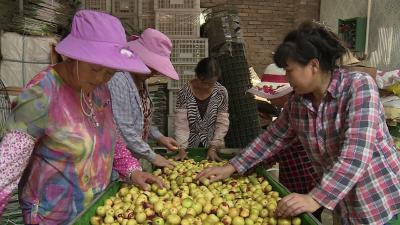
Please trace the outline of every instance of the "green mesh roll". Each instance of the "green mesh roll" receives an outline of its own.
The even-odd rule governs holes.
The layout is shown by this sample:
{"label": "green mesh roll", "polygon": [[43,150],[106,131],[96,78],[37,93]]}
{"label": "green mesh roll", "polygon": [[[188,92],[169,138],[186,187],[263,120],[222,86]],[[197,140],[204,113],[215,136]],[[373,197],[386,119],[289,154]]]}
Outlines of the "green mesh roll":
{"label": "green mesh roll", "polygon": [[222,71],[222,76],[220,81],[227,89],[229,97],[229,103],[230,125],[229,130],[225,139],[226,146],[230,148],[242,148],[246,146],[250,143],[260,134],[261,130],[256,101],[252,95],[246,92],[251,87],[249,67],[246,59],[244,45],[239,43],[230,43],[230,51],[220,55],[217,57]]}

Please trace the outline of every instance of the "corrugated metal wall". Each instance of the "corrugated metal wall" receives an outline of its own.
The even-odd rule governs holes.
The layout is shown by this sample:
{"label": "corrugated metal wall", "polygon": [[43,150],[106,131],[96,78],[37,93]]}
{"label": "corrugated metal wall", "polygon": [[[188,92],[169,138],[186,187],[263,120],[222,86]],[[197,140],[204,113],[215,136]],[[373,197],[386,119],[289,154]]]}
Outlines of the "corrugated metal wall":
{"label": "corrugated metal wall", "polygon": [[[368,58],[365,62],[366,65],[377,67],[379,70],[388,71],[400,68],[400,12],[400,0],[373,0],[371,7],[370,29],[369,31]],[[367,15],[368,0],[321,0],[320,16],[322,21],[323,21],[336,32],[338,31],[338,19],[346,19],[356,17],[366,17]]]}

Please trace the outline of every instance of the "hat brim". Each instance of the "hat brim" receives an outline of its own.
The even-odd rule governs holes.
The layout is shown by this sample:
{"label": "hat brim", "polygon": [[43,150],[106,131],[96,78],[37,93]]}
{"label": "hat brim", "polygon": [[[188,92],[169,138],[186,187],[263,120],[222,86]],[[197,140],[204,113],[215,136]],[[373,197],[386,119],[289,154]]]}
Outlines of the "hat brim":
{"label": "hat brim", "polygon": [[280,88],[278,92],[274,94],[266,93],[263,91],[256,89],[258,88],[253,87],[248,90],[248,92],[255,95],[255,96],[267,99],[274,99],[279,98],[288,94],[292,92],[293,90],[294,89],[290,86],[285,86],[287,87]]}
{"label": "hat brim", "polygon": [[125,71],[143,74],[148,74],[151,72],[149,69],[138,56],[138,55],[134,53],[130,56],[121,53],[121,49],[125,46],[119,46],[114,43],[100,42],[84,40],[77,38],[70,34],[59,43],[58,43],[55,49],[58,53],[70,58],[78,60],[103,66],[108,68]]}
{"label": "hat brim", "polygon": [[179,80],[179,76],[176,71],[171,62],[169,57],[165,56],[162,56],[150,51],[139,42],[140,41],[135,40],[135,41],[128,42],[128,46],[142,59],[147,66],[170,78],[175,80]]}

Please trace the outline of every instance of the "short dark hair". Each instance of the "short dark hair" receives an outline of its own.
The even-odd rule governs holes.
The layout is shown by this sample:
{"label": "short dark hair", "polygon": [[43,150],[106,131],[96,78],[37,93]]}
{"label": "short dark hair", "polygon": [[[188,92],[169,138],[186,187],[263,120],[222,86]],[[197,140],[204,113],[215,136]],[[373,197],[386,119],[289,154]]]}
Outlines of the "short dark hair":
{"label": "short dark hair", "polygon": [[315,22],[309,22],[311,21],[300,24],[299,28],[288,33],[283,42],[278,47],[274,55],[274,61],[277,66],[282,68],[287,67],[287,61],[292,60],[304,66],[308,64],[313,58],[318,59],[322,70],[325,71],[332,71],[337,67],[336,60],[346,53],[346,49],[339,39],[337,35],[323,26]]}
{"label": "short dark hair", "polygon": [[218,62],[215,58],[209,57],[208,58],[204,58],[198,62],[198,63],[195,69],[196,77],[201,80],[206,80],[219,79],[221,75],[221,70]]}

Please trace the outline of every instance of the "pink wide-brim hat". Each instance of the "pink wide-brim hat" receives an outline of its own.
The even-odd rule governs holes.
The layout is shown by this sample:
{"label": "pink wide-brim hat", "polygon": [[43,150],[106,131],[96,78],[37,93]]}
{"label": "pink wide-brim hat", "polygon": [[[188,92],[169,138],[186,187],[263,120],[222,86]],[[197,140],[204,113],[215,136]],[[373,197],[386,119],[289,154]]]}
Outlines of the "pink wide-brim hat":
{"label": "pink wide-brim hat", "polygon": [[151,28],[147,28],[140,36],[131,36],[128,44],[130,48],[139,55],[139,56],[149,68],[151,68],[168,77],[175,80],[179,80],[179,76],[173,66],[170,60],[171,51],[173,46],[171,40],[164,34],[157,30]]}
{"label": "pink wide-brim hat", "polygon": [[85,62],[92,63],[117,70],[126,71],[144,74],[148,74],[151,72],[136,53],[129,49],[127,44],[125,32],[119,20],[115,17],[104,13],[87,10],[80,10],[74,15],[70,34],[59,43],[57,45],[55,49],[58,53],[70,58]]}
{"label": "pink wide-brim hat", "polygon": [[249,89],[248,92],[253,94],[258,97],[266,99],[274,99],[279,98],[288,94],[294,90],[290,85],[285,78],[286,71],[278,67],[274,64],[270,64],[265,70],[260,83]]}

